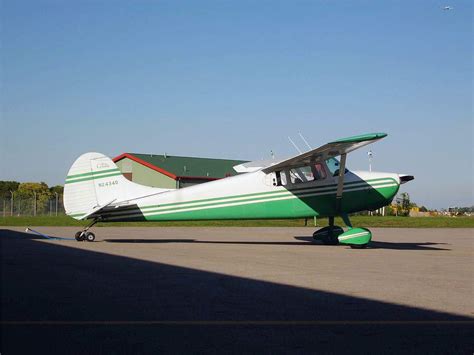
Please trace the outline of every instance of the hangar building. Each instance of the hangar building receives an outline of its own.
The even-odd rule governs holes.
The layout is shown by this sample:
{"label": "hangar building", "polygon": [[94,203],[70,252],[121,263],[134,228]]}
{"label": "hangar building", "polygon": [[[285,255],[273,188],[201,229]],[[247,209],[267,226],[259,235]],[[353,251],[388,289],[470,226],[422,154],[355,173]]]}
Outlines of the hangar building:
{"label": "hangar building", "polygon": [[232,176],[237,174],[233,168],[233,166],[247,162],[240,160],[231,160],[204,158],[172,156],[166,154],[162,155],[150,154],[124,153],[114,158],[113,160],[126,178],[134,182],[144,185],[162,188],[181,188],[197,184]]}

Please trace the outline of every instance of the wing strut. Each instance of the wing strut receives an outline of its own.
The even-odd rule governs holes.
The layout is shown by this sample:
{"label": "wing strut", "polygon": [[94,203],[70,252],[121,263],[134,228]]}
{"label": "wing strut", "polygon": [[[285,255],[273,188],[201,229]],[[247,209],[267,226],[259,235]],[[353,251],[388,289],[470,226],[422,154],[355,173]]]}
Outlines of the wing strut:
{"label": "wing strut", "polygon": [[347,153],[345,153],[341,155],[340,168],[339,167],[338,182],[336,196],[336,212],[340,212],[341,208],[342,197],[344,186],[345,169]]}

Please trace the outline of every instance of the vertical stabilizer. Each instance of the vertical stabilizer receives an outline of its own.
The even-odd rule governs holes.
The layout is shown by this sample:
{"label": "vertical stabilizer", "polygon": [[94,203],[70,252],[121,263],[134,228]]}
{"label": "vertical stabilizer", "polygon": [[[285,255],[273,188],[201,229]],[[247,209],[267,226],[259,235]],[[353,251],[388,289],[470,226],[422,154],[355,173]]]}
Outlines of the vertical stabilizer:
{"label": "vertical stabilizer", "polygon": [[138,199],[145,196],[167,191],[169,189],[163,189],[148,187],[134,183],[126,179],[122,174],[115,163],[108,157],[99,153],[90,152],[82,155],[74,162],[69,171],[65,182],[64,193],[64,205],[66,214],[76,219],[82,219],[93,210],[112,203],[118,203],[131,200]]}

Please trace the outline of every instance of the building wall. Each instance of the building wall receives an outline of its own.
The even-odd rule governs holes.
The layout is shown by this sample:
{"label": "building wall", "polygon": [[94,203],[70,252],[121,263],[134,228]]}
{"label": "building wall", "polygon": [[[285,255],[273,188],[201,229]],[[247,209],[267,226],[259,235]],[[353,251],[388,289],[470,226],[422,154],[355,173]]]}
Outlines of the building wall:
{"label": "building wall", "polygon": [[153,187],[166,188],[176,188],[176,181],[173,179],[161,173],[140,164],[128,158],[124,158],[117,162],[116,164],[122,173],[126,176],[131,173],[133,182],[144,185]]}

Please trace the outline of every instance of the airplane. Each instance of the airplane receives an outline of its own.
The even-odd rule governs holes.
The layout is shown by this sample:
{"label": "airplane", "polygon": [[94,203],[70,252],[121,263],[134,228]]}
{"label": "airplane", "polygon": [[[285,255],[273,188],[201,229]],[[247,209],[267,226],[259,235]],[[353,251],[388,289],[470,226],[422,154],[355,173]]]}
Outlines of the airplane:
{"label": "airplane", "polygon": [[[93,220],[88,226],[74,235],[77,241],[95,241],[95,235],[88,230],[97,222],[132,221],[234,220],[255,219],[283,219],[327,217],[330,225],[314,232],[313,238],[329,245],[343,244],[355,248],[365,248],[372,239],[372,233],[366,228],[353,228],[348,214],[360,211],[378,209],[389,204],[398,192],[400,185],[414,179],[411,175],[391,173],[360,171],[351,171],[346,168],[347,154],[355,150],[386,137],[386,133],[370,133],[336,140],[288,159],[250,162],[233,167],[239,175],[178,189],[154,188],[137,184],[126,179],[112,160],[103,154],[91,152],[81,155],[72,165],[65,180],[64,203],[66,214],[78,220]],[[341,216],[347,229],[334,225],[335,216]],[[335,158],[340,156],[340,161]]]}

